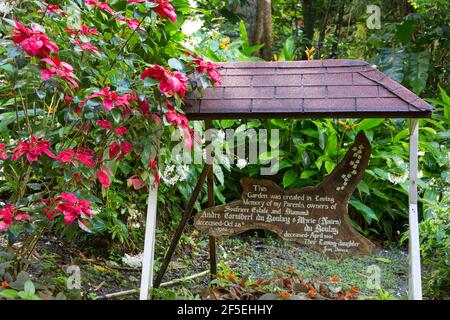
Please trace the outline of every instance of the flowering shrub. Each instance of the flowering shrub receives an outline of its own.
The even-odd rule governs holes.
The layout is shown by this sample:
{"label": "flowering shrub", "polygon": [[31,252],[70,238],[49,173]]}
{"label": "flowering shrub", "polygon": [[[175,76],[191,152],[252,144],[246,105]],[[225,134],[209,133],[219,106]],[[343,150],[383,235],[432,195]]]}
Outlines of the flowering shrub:
{"label": "flowering shrub", "polygon": [[29,231],[49,223],[61,225],[76,225],[89,232],[101,226],[101,219],[95,217],[95,213],[108,206],[108,191],[114,183],[137,190],[159,182],[157,151],[161,128],[168,126],[181,128],[187,145],[192,148],[194,133],[183,113],[183,99],[189,91],[220,83],[220,75],[215,64],[204,60],[193,52],[186,52],[181,43],[183,35],[178,31],[185,15],[190,13],[189,2],[185,0],[119,0],[113,1],[77,0],[47,2],[42,1],[14,2],[15,7],[2,21],[0,43],[0,195],[6,205],[0,205],[0,231],[16,236],[25,229]]}

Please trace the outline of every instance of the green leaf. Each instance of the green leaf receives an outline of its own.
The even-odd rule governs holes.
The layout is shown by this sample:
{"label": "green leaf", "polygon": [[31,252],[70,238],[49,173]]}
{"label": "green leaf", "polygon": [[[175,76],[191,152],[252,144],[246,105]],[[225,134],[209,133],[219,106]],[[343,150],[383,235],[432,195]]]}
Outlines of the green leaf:
{"label": "green leaf", "polygon": [[424,89],[427,82],[430,64],[430,51],[426,50],[418,53],[411,53],[410,55],[408,72],[407,79],[412,89],[416,94],[420,94]]}
{"label": "green leaf", "polygon": [[15,298],[19,297],[18,292],[15,290],[11,289],[8,289],[0,291],[0,296],[7,298]]}
{"label": "green leaf", "polygon": [[239,26],[240,35],[240,39],[244,41],[246,46],[249,42],[247,31],[244,23],[241,19]]}
{"label": "green leaf", "polygon": [[360,192],[367,194],[370,194],[370,190],[369,187],[365,181],[361,180],[358,185],[357,188]]}
{"label": "green leaf", "polygon": [[303,179],[307,179],[316,174],[318,172],[314,170],[306,170],[302,172],[300,178]]}
{"label": "green leaf", "polygon": [[385,121],[386,120],[382,118],[380,119],[372,119],[368,118],[370,119],[365,119],[359,123],[357,127],[356,128],[356,133],[358,133],[363,130],[367,130],[375,127],[379,125]]}
{"label": "green leaf", "polygon": [[375,257],[374,260],[387,264],[391,264],[393,262],[390,259],[378,257]]}
{"label": "green leaf", "polygon": [[412,20],[407,20],[402,23],[403,24],[398,24],[396,27],[396,35],[395,33],[396,38],[400,40],[401,43],[405,45],[411,42],[412,38],[412,36],[416,28],[416,22]]}
{"label": "green leaf", "polygon": [[335,132],[331,132],[328,136],[327,143],[325,151],[326,154],[331,158],[331,157],[335,157],[337,153],[337,136]]}
{"label": "green leaf", "polygon": [[378,221],[378,218],[373,210],[364,204],[354,198],[353,198],[349,200],[349,202],[356,210],[362,214],[364,218],[367,222],[369,224],[374,220]]}
{"label": "green leaf", "polygon": [[287,170],[283,176],[283,185],[285,188],[293,184],[295,181],[298,175],[297,174],[294,170]]}
{"label": "green leaf", "polygon": [[184,67],[183,63],[181,63],[178,59],[174,58],[170,58],[168,61],[168,65],[173,69],[174,69],[178,71],[184,71]]}
{"label": "green leaf", "polygon": [[144,87],[148,87],[155,86],[159,84],[159,81],[153,78],[149,77],[147,77],[146,79],[145,77],[144,83]]}
{"label": "green leaf", "polygon": [[295,40],[294,36],[291,36],[287,38],[284,44],[283,49],[281,55],[280,55],[283,60],[287,61],[291,61],[295,59]]}
{"label": "green leaf", "polygon": [[24,285],[24,290],[27,295],[33,295],[35,292],[35,287],[31,280],[27,280]]}

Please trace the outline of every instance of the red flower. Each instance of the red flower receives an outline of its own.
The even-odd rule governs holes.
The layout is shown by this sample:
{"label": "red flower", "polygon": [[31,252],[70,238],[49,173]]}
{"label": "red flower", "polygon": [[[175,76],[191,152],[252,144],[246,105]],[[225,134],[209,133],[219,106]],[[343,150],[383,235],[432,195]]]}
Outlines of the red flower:
{"label": "red flower", "polygon": [[135,175],[127,179],[127,185],[130,189],[132,187],[136,190],[142,189],[141,188],[146,185],[145,184],[144,181],[141,180],[136,176]]}
{"label": "red flower", "polygon": [[110,130],[112,129],[110,122],[107,120],[97,120],[97,124],[101,127],[105,129]]}
{"label": "red flower", "polygon": [[54,74],[56,74],[60,77],[65,79],[71,83],[75,89],[79,87],[77,82],[72,78],[76,75],[73,74],[73,67],[69,64],[65,62],[61,62],[57,57],[53,57],[45,58],[40,60],[47,63],[51,66],[49,67],[51,68],[42,70],[41,77],[43,81],[47,80],[53,77]]}
{"label": "red flower", "polygon": [[13,221],[16,221],[27,220],[31,218],[31,216],[27,214],[18,214],[18,210],[13,208],[12,204],[7,204],[5,208],[6,209],[0,209],[0,232],[2,232],[9,228]]}
{"label": "red flower", "polygon": [[50,41],[48,37],[43,32],[39,30],[37,25],[33,24],[32,23],[31,30],[15,20],[16,27],[11,30],[17,31],[13,36],[13,40],[16,45],[20,45],[25,52],[31,56],[35,56],[46,57],[50,54],[50,51],[57,53],[58,52],[58,48],[56,44]]}
{"label": "red flower", "polygon": [[94,28],[89,27],[85,25],[82,25],[79,30],[75,30],[75,31],[72,29],[67,27],[66,30],[71,36],[76,36],[80,34],[80,33],[85,36],[89,38],[91,34],[92,35],[98,36],[98,31]]}
{"label": "red flower", "polygon": [[174,7],[170,4],[168,0],[126,0],[130,3],[135,3],[152,2],[158,5],[152,9],[159,14],[162,18],[168,18],[172,21],[175,22],[177,19],[177,15],[176,15]]}
{"label": "red flower", "polygon": [[[55,199],[49,199],[49,202],[53,204],[52,206],[46,209],[47,217],[51,220],[53,220],[55,214],[59,212],[63,214],[64,218],[64,222],[68,225],[72,224],[75,220],[81,217],[85,217],[92,218],[93,214],[90,208],[92,205],[89,201],[85,200],[81,200],[76,197],[73,193],[61,193],[61,196]],[[52,207],[56,204],[56,208]],[[41,202],[48,202],[45,200]]]}
{"label": "red flower", "polygon": [[94,53],[98,53],[99,51],[99,49],[95,46],[89,43],[84,43],[79,40],[74,40],[74,44],[75,44],[80,47],[83,51],[89,51]]}
{"label": "red flower", "polygon": [[157,162],[153,160],[151,160],[150,158],[149,163],[150,168],[154,175],[155,179],[155,181],[153,181],[159,185],[160,184],[160,180],[159,175]]}
{"label": "red flower", "polygon": [[127,141],[123,141],[119,146],[119,144],[115,142],[110,145],[109,150],[109,156],[110,160],[114,159],[119,153],[120,151],[120,154],[117,160],[121,160],[126,154],[130,153],[133,149],[133,145]]}
{"label": "red flower", "polygon": [[114,132],[120,136],[122,136],[129,131],[128,130],[126,127],[120,127],[115,129],[114,128]]}
{"label": "red flower", "polygon": [[55,159],[62,163],[66,163],[68,162],[74,164],[72,165],[77,165],[79,161],[89,167],[93,168],[94,167],[93,150],[77,151],[73,149],[67,149],[63,151],[56,157],[57,158]]}
{"label": "red flower", "polygon": [[43,9],[38,10],[37,12],[42,14],[46,12],[46,13],[50,14],[51,13],[55,13],[59,11],[61,11],[60,14],[62,16],[67,16],[67,13],[63,11],[62,10],[58,5],[49,4],[44,2],[45,7],[46,5],[46,10],[41,10]]}
{"label": "red flower", "polygon": [[74,99],[73,96],[69,95],[65,95],[63,105],[66,106],[71,104]]}
{"label": "red flower", "polygon": [[110,87],[106,87],[100,91],[93,94],[87,97],[87,98],[80,104],[84,106],[87,102],[89,100],[95,98],[99,98],[97,97],[103,98],[103,104],[106,110],[109,111],[115,107],[117,106],[121,106],[125,109],[126,107],[130,105],[130,95],[126,94],[122,96],[119,95],[115,92],[110,90]]}
{"label": "red flower", "polygon": [[1,143],[0,144],[0,160],[4,160],[8,158],[8,155],[6,151],[5,150],[5,144]]}
{"label": "red flower", "polygon": [[193,56],[193,61],[196,67],[196,72],[202,74],[206,72],[209,78],[213,81],[215,85],[220,85],[221,83],[221,74],[217,71],[218,65],[204,60],[200,57],[196,56]]}
{"label": "red flower", "polygon": [[156,114],[152,113],[151,116],[154,120],[161,123],[162,121],[162,119]]}
{"label": "red flower", "polygon": [[134,31],[135,30],[139,27],[141,30],[145,31],[145,29],[141,24],[141,22],[137,19],[132,19],[128,18],[124,17],[126,18],[116,18],[115,20],[119,21],[126,22],[129,28]]}
{"label": "red flower", "polygon": [[337,276],[333,276],[328,280],[335,282],[341,281],[339,280],[341,279]]}
{"label": "red flower", "polygon": [[142,73],[141,78],[143,81],[146,77],[150,77],[160,81],[159,89],[163,94],[173,95],[177,92],[182,98],[184,95],[188,88],[187,82],[188,78],[182,73],[177,71],[173,72],[165,68],[158,65],[154,65],[153,67],[148,68]]}
{"label": "red flower", "polygon": [[103,171],[98,171],[98,175],[97,176],[99,181],[105,189],[108,189],[110,186],[110,179],[108,175]]}
{"label": "red flower", "polygon": [[123,158],[126,154],[130,153],[133,149],[133,145],[130,143],[126,141],[124,141],[120,144],[120,148],[121,154],[119,156],[117,160],[119,160]]}
{"label": "red flower", "polygon": [[165,114],[165,117],[168,122],[173,124],[173,125],[181,127],[184,132],[185,140],[188,147],[191,148],[193,147],[192,132],[189,126],[188,120],[185,115],[178,113],[167,101],[166,103],[169,110],[170,111]]}
{"label": "red flower", "polygon": [[30,165],[32,162],[37,161],[39,156],[43,153],[54,160],[55,156],[49,149],[50,143],[46,140],[42,140],[38,141],[34,136],[30,138],[29,142],[20,142],[18,146],[13,149],[14,154],[11,159],[14,161],[19,158],[25,154]]}
{"label": "red flower", "polygon": [[153,0],[151,1],[158,4],[158,6],[152,9],[159,14],[162,18],[169,18],[171,21],[176,22],[177,18],[174,7],[170,4],[168,0]]}
{"label": "red flower", "polygon": [[117,143],[115,142],[111,144],[109,148],[109,156],[110,160],[114,159],[120,151],[120,145]]}
{"label": "red flower", "polygon": [[94,28],[89,27],[85,25],[82,25],[80,28],[80,32],[87,37],[89,37],[89,35],[98,35],[98,31]]}
{"label": "red flower", "polygon": [[86,5],[95,6],[111,14],[115,14],[117,12],[111,8],[106,2],[102,2],[95,0],[85,0],[85,3]]}

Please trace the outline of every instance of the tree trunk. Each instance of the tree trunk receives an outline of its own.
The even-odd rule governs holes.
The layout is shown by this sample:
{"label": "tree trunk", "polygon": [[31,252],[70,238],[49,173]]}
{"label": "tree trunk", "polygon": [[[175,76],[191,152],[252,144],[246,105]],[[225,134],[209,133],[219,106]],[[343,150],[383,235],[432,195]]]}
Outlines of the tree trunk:
{"label": "tree trunk", "polygon": [[309,41],[308,46],[311,46],[313,41],[314,35],[315,10],[314,7],[314,0],[303,0],[303,9],[304,25],[305,25],[304,29],[306,37]]}
{"label": "tree trunk", "polygon": [[331,51],[331,55],[330,58],[334,59],[337,57],[338,53],[338,47],[340,35],[341,28],[343,23],[343,19],[345,7],[344,2],[339,6],[338,18],[334,35],[334,39]]}
{"label": "tree trunk", "polygon": [[251,45],[264,44],[264,46],[258,55],[267,60],[271,60],[272,56],[273,35],[272,24],[272,15],[271,0],[249,0],[245,5],[239,8],[238,12],[246,16],[249,41]]}
{"label": "tree trunk", "polygon": [[305,51],[308,46],[310,49],[313,45],[314,36],[315,16],[314,0],[303,0],[302,7],[303,12],[302,12],[304,23],[304,33],[307,40],[302,42],[302,50],[301,48],[302,55],[302,59],[306,60],[307,56]]}

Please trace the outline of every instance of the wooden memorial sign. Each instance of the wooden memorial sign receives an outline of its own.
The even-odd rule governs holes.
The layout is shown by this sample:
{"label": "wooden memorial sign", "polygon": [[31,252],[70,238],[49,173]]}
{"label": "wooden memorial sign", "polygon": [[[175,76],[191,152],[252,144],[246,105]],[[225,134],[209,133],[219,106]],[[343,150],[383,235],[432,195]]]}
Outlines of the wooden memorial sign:
{"label": "wooden memorial sign", "polygon": [[348,214],[348,200],[363,176],[371,153],[371,147],[364,133],[360,132],[357,136],[355,142],[350,148],[344,158],[333,171],[319,186],[285,190],[281,188],[271,180],[260,180],[249,178],[242,178],[241,183],[243,189],[242,200],[232,202],[228,204],[208,208],[195,215],[194,222],[196,227],[214,237],[227,236],[253,229],[266,229],[274,232],[284,239],[295,241],[332,257],[338,257],[356,254],[370,254],[374,248],[373,244],[367,239],[361,235],[352,227]]}

